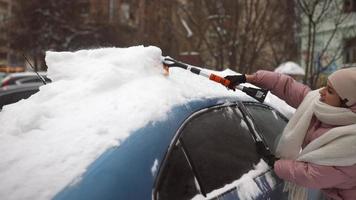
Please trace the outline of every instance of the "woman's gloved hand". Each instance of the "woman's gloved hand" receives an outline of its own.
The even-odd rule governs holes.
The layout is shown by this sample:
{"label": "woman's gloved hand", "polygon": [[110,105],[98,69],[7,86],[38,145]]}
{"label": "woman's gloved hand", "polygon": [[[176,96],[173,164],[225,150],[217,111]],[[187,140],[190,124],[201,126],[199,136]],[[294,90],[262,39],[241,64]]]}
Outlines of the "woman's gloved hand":
{"label": "woman's gloved hand", "polygon": [[227,87],[230,89],[234,90],[235,92],[235,87],[240,84],[246,82],[246,78],[245,74],[241,74],[243,75],[233,75],[225,76],[224,78],[230,81],[230,83]]}
{"label": "woman's gloved hand", "polygon": [[274,168],[274,163],[278,160],[280,159],[274,156],[276,155],[274,155],[269,151],[271,150],[266,149],[266,148],[263,142],[257,142],[256,145],[256,150],[257,152],[266,163],[272,168]]}

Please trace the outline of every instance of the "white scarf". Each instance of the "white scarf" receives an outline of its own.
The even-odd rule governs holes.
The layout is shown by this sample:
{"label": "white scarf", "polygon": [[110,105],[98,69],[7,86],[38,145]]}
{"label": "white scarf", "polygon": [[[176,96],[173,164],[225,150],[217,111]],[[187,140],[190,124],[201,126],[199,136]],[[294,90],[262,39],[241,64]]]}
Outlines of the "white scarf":
{"label": "white scarf", "polygon": [[[320,165],[331,166],[350,166],[356,164],[356,113],[353,113],[350,109],[338,107],[334,107],[319,101],[320,96],[318,90],[315,90],[308,93],[285,128],[283,132],[277,147],[276,155],[282,158],[308,162]],[[339,126],[329,130],[325,133],[311,142],[302,150],[301,147],[311,121],[313,114],[322,122],[331,125]],[[285,183],[285,189],[289,190],[289,199],[306,199],[306,192],[305,188],[296,185],[292,183]]]}

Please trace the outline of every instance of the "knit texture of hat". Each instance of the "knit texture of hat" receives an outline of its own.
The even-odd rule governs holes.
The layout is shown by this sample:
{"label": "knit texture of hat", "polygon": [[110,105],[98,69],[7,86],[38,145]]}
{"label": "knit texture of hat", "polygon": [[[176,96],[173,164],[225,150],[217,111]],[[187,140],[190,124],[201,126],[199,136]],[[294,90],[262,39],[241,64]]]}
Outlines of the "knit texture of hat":
{"label": "knit texture of hat", "polygon": [[328,78],[328,79],[337,93],[341,98],[342,100],[346,99],[347,100],[346,104],[347,106],[351,106],[356,103],[356,67],[349,67],[351,68],[347,68],[339,70],[331,74]]}

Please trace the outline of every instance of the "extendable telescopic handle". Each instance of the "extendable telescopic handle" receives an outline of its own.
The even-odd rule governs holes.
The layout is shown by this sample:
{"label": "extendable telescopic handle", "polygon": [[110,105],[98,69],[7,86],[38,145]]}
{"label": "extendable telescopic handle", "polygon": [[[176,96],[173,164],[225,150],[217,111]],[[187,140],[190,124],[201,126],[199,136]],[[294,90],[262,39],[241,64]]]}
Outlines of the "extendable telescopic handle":
{"label": "extendable telescopic handle", "polygon": [[[185,63],[179,62],[169,57],[163,57],[163,61],[162,61],[165,66],[169,68],[172,67],[178,67],[190,71],[195,74],[203,76],[213,81],[221,84],[227,87],[230,85],[230,80],[226,79],[215,74],[209,72],[205,70],[202,70],[194,66]],[[263,102],[268,92],[268,90],[261,89],[249,87],[239,85],[235,87],[247,94],[260,102]]]}

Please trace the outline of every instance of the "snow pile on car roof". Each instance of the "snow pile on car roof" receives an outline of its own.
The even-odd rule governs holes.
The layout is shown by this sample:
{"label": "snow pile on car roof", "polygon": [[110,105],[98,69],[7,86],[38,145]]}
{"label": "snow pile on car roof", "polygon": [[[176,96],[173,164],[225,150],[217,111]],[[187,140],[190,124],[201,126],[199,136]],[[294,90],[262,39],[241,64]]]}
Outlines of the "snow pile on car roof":
{"label": "snow pile on car roof", "polygon": [[239,95],[243,98],[249,98],[240,91],[232,92],[220,85],[212,82],[205,78],[180,69],[172,69],[168,77],[163,75],[161,60],[162,51],[156,47],[149,47],[137,46],[128,48],[110,48],[90,50],[83,50],[75,52],[47,52],[46,61],[48,68],[47,76],[51,79],[53,83],[42,86],[39,92],[27,99],[4,107],[0,114],[0,152],[2,153],[0,161],[0,199],[48,199],[52,197],[65,186],[77,180],[91,163],[110,147],[117,146],[133,131],[152,121],[163,119],[169,109],[176,105],[185,103],[189,100],[225,95]]}
{"label": "snow pile on car roof", "polygon": [[49,68],[47,76],[54,82],[41,87],[39,92],[27,99],[4,107],[0,114],[0,150],[2,154],[0,161],[0,199],[49,199],[57,192],[80,176],[95,159],[110,147],[119,145],[132,131],[141,127],[153,120],[159,120],[165,117],[166,112],[175,105],[184,103],[190,99],[206,98],[223,94],[236,95],[236,93],[228,92],[225,88],[206,79],[182,70],[172,71],[169,77],[162,75],[161,50],[156,47],[148,47],[139,46],[127,48],[110,48],[72,52],[47,52],[46,61]]}

